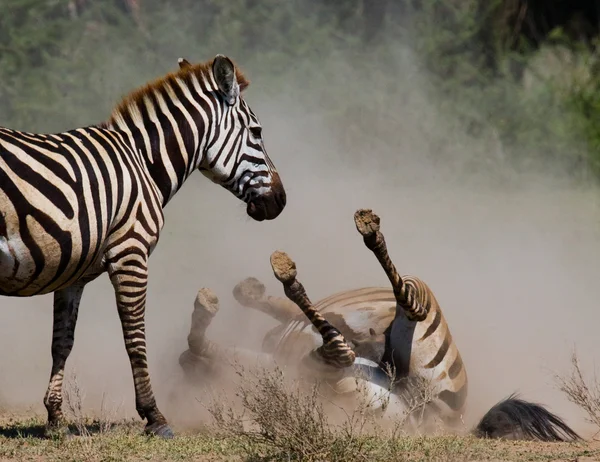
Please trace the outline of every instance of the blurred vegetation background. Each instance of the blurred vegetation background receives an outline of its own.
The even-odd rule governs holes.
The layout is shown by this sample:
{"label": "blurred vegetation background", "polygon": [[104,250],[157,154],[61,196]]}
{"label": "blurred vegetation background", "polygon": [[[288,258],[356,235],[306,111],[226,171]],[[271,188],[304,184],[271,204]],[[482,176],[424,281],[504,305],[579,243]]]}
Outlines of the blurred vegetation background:
{"label": "blurred vegetation background", "polygon": [[596,1],[522,0],[209,0],[103,0],[0,0],[0,125],[30,131],[53,132],[103,121],[120,97],[145,82],[177,68],[177,57],[199,62],[222,52],[232,57],[248,72],[253,88],[268,100],[302,105],[305,114],[314,114],[339,142],[350,150],[398,153],[406,144],[406,130],[397,129],[411,119],[412,135],[427,139],[429,148],[422,154],[442,163],[459,150],[466,137],[477,139],[480,147],[466,162],[473,169],[549,170],[585,183],[600,180],[600,88],[596,47],[600,9]]}

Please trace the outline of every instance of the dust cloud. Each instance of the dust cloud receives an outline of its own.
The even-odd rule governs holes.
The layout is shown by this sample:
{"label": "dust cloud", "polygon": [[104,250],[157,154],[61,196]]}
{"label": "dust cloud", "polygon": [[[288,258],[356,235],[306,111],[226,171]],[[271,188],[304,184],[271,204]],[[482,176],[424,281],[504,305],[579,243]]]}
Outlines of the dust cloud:
{"label": "dust cloud", "polygon": [[[571,349],[576,346],[586,370],[591,372],[598,347],[600,250],[598,191],[540,174],[521,174],[500,185],[492,180],[499,172],[467,169],[466,162],[491,148],[487,142],[472,139],[440,115],[418,84],[420,76],[408,73],[401,82],[410,98],[397,105],[385,129],[395,132],[401,143],[387,144],[385,139],[365,139],[354,147],[344,143],[339,128],[323,122],[318,113],[304,108],[301,99],[289,94],[277,99],[263,95],[251,85],[246,97],[263,124],[267,150],[279,170],[288,194],[288,207],[276,221],[257,223],[245,216],[245,208],[231,194],[195,173],[167,208],[165,229],[150,262],[150,281],[147,312],[147,339],[151,374],[159,405],[169,419],[177,419],[169,407],[168,396],[181,376],[177,359],[186,348],[194,298],[201,287],[210,287],[220,298],[221,308],[207,334],[221,344],[259,348],[263,334],[275,324],[269,317],[238,307],[231,293],[235,284],[250,275],[262,280],[272,295],[284,295],[271,270],[268,257],[275,250],[284,250],[296,261],[300,278],[313,301],[339,290],[368,285],[387,285],[386,277],[354,228],[353,213],[358,208],[371,208],[382,218],[382,228],[393,260],[401,273],[419,275],[434,289],[465,362],[470,379],[468,425],[472,424],[494,403],[517,389],[526,398],[546,404],[575,428],[585,432],[584,416],[557,391],[551,373],[568,371]],[[88,286],[83,297],[73,353],[68,361],[67,375],[74,373],[85,394],[84,407],[91,412],[105,395],[109,406],[121,405],[122,414],[135,417],[133,384],[109,281],[105,275]],[[29,299],[4,299],[0,317],[0,404],[7,408],[28,408],[43,411],[42,401],[51,367],[52,295]],[[431,133],[447,132],[445,146],[432,144]],[[253,80],[252,64],[235,57]],[[431,155],[442,148],[444,160]],[[198,61],[209,56],[187,57]],[[368,127],[369,120],[355,121]],[[172,69],[161,68],[157,76]]]}

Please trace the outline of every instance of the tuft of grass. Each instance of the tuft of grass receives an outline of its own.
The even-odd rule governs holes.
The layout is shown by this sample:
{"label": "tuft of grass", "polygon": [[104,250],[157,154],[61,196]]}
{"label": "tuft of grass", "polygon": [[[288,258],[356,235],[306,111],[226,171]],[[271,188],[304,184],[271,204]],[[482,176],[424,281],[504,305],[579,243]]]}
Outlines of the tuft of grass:
{"label": "tuft of grass", "polygon": [[594,377],[590,382],[585,379],[581,369],[577,354],[574,350],[571,357],[571,370],[569,375],[555,375],[555,379],[558,384],[559,390],[563,392],[569,401],[576,405],[586,413],[588,417],[588,421],[598,427],[600,433],[600,383],[594,373]]}
{"label": "tuft of grass", "polygon": [[243,366],[234,364],[237,373],[244,378],[235,395],[243,408],[239,411],[222,395],[213,398],[208,407],[216,426],[224,437],[239,437],[246,441],[246,449],[249,456],[257,457],[255,450],[257,444],[262,448],[269,448],[274,453],[304,460],[317,460],[328,459],[337,444],[335,432],[328,423],[323,405],[319,400],[318,390],[316,386],[310,387],[308,393],[304,392],[301,385],[289,386],[281,369],[277,368],[273,371],[262,369],[257,373],[247,374]]}
{"label": "tuft of grass", "polygon": [[123,403],[110,409],[107,404],[107,396],[103,392],[99,415],[95,418],[90,418],[84,411],[85,390],[80,385],[77,376],[76,370],[73,370],[65,382],[63,387],[64,405],[66,415],[71,421],[78,435],[83,436],[91,436],[90,429],[96,433],[105,433],[109,431],[120,421],[116,420]]}

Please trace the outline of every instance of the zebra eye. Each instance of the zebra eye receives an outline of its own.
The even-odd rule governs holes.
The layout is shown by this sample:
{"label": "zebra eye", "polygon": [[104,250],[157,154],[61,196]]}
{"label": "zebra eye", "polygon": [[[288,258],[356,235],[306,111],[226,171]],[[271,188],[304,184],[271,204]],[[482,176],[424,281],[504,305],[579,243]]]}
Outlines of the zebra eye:
{"label": "zebra eye", "polygon": [[252,127],[249,129],[252,134],[255,138],[261,138],[262,131],[262,127],[258,126],[259,127]]}

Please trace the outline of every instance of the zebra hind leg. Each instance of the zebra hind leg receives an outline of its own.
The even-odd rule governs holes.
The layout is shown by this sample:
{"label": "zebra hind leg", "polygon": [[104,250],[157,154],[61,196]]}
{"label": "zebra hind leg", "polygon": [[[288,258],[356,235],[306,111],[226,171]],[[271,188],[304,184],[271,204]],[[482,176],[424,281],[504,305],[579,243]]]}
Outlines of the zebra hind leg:
{"label": "zebra hind leg", "polygon": [[140,251],[132,253],[121,253],[118,258],[112,261],[109,259],[108,271],[110,279],[115,291],[117,306],[122,328],[126,350],[129,358],[134,382],[136,405],[136,409],[141,418],[147,421],[145,432],[150,435],[171,439],[174,435],[165,418],[158,408],[152,388],[147,359],[145,329],[145,306],[147,290],[147,258],[142,261]]}
{"label": "zebra hind leg", "polygon": [[386,274],[392,286],[397,303],[403,308],[408,319],[414,321],[422,321],[427,317],[428,311],[428,306],[424,306],[417,297],[414,289],[407,285],[399,274],[388,253],[384,236],[380,231],[380,218],[371,209],[360,209],[354,213],[354,219],[356,227],[359,232],[363,237],[364,242],[368,249],[372,251],[380,263]]}
{"label": "zebra hind leg", "polygon": [[299,314],[298,307],[291,301],[287,299],[265,295],[265,286],[257,279],[253,277],[249,277],[237,284],[232,291],[234,297],[241,305],[261,312],[269,316],[282,323],[287,323]]}
{"label": "zebra hind leg", "polygon": [[78,315],[78,311],[85,284],[78,284],[54,292],[53,336],[51,349],[52,357],[52,368],[48,387],[44,399],[44,404],[47,410],[48,417],[45,434],[48,438],[69,433],[62,410],[63,397],[62,393],[65,365],[74,343],[74,334]]}
{"label": "zebra hind leg", "polygon": [[275,251],[271,256],[271,266],[276,277],[283,285],[286,296],[298,306],[317,330],[323,339],[323,345],[311,352],[311,356],[331,366],[338,368],[344,368],[354,365],[355,353],[350,347],[339,330],[333,326],[318,312],[314,308],[302,284],[296,278],[297,274],[296,265],[285,252]]}

